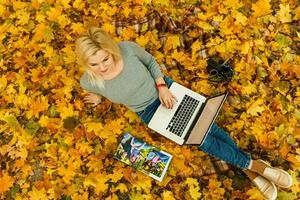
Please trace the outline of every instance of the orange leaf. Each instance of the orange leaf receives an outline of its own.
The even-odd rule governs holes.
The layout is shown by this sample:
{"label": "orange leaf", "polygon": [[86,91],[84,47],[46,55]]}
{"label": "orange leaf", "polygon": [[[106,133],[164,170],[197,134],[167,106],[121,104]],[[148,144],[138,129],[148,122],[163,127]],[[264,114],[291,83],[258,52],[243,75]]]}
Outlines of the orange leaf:
{"label": "orange leaf", "polygon": [[8,173],[4,173],[3,175],[0,175],[0,194],[5,192],[8,191],[11,186],[13,186],[14,181],[13,177],[9,176]]}

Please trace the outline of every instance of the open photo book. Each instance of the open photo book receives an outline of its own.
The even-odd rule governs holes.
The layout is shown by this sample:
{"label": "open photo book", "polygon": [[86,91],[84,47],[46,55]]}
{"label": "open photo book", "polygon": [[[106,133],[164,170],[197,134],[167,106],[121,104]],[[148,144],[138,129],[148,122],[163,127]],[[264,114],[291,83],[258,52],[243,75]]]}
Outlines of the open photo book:
{"label": "open photo book", "polygon": [[127,132],[123,134],[117,149],[114,154],[114,158],[123,162],[131,166],[135,169],[159,181],[162,181],[165,175],[169,165],[172,158],[172,155],[153,146],[145,142],[140,139],[136,138]]}

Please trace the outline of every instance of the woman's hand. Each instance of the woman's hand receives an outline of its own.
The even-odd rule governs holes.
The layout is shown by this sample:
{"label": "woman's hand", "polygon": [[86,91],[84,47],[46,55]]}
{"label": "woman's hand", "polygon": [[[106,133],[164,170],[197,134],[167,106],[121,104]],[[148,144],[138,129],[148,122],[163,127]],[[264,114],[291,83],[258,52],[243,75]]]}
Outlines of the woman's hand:
{"label": "woman's hand", "polygon": [[173,107],[174,101],[178,102],[177,101],[176,95],[175,97],[168,88],[169,87],[160,87],[158,90],[159,94],[159,98],[162,105],[167,108],[170,109],[174,108]]}
{"label": "woman's hand", "polygon": [[84,97],[84,101],[85,103],[89,103],[94,104],[91,106],[95,106],[98,105],[101,101],[102,97],[93,93],[89,93]]}

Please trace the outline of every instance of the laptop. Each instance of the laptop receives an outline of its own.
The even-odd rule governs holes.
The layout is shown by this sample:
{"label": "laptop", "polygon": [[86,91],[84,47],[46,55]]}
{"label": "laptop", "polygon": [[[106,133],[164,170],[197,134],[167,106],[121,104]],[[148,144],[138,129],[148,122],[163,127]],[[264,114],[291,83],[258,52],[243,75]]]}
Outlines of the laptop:
{"label": "laptop", "polygon": [[178,144],[183,145],[200,145],[204,140],[219,112],[228,94],[227,92],[216,96],[207,98],[175,82],[173,82],[169,89],[176,96],[178,101],[174,103],[172,109],[168,109],[161,105],[158,107],[148,125],[149,128],[155,131]]}

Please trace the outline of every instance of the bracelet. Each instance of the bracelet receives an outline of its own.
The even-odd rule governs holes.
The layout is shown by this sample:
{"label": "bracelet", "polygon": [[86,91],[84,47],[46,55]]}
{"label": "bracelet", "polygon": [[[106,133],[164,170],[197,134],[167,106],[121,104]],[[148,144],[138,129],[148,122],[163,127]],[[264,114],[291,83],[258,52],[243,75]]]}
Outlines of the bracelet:
{"label": "bracelet", "polygon": [[159,89],[161,87],[167,87],[167,85],[163,83],[161,84],[156,84],[156,88]]}

